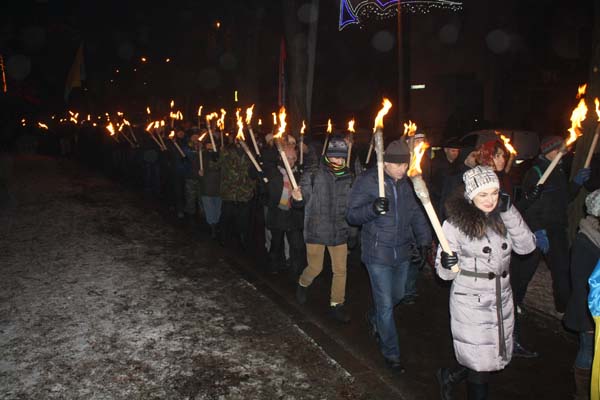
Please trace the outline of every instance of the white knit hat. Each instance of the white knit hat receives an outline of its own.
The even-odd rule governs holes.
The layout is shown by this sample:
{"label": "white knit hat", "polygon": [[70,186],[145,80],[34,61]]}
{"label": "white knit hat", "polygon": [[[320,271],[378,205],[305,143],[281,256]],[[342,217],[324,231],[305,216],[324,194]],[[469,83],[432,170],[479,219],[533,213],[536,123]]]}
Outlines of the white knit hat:
{"label": "white knit hat", "polygon": [[592,215],[596,217],[600,217],[600,188],[591,193],[586,196],[585,203],[588,214]]}
{"label": "white knit hat", "polygon": [[499,189],[500,185],[498,177],[491,167],[485,166],[477,166],[463,173],[463,179],[465,186],[465,197],[471,200],[479,193],[484,190],[492,188]]}

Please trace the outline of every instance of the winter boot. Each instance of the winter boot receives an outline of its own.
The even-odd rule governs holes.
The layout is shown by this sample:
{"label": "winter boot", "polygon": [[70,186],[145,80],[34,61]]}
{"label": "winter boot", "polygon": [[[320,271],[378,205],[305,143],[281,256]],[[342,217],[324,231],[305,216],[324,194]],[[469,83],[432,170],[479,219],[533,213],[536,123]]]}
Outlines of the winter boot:
{"label": "winter boot", "polygon": [[488,396],[488,383],[481,383],[467,382],[467,400],[486,400]]}
{"label": "winter boot", "polygon": [[590,390],[591,370],[582,368],[574,367],[575,393],[573,400],[590,400]]}
{"label": "winter boot", "polygon": [[345,308],[344,304],[337,304],[333,306],[330,306],[330,315],[331,315],[333,319],[337,320],[338,322],[347,323],[350,321],[350,317]]}
{"label": "winter boot", "polygon": [[521,345],[518,339],[518,335],[513,335],[513,350],[512,354],[513,358],[524,358],[528,359],[532,358],[536,358],[540,355],[537,352],[528,350]]}
{"label": "winter boot", "polygon": [[301,305],[306,303],[307,299],[307,293],[308,287],[301,286],[298,282],[296,290],[296,301]]}
{"label": "winter boot", "polygon": [[448,368],[441,368],[436,372],[436,377],[440,386],[440,398],[443,400],[453,400],[454,398],[453,392],[456,385],[467,377],[468,370],[464,367],[460,366],[456,369],[452,370]]}

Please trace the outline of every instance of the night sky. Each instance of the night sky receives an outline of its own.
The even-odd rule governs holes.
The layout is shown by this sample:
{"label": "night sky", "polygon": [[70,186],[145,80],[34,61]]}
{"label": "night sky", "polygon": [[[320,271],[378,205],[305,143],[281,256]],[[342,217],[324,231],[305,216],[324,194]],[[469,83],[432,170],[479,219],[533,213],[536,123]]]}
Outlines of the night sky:
{"label": "night sky", "polygon": [[[389,96],[397,106],[400,91],[405,104],[388,115],[393,124],[412,118],[435,137],[462,134],[479,127],[497,126],[544,131],[566,127],[576,88],[588,79],[592,44],[593,1],[549,1],[519,0],[499,2],[466,0],[462,11],[435,10],[430,13],[407,13],[403,20],[403,44],[398,45],[397,18],[367,18],[362,25],[338,30],[339,2],[320,0],[311,125],[322,126],[330,116],[337,126],[356,115],[359,127],[368,128],[383,96]],[[277,2],[264,0],[211,2],[174,0],[169,2],[121,1],[84,2],[47,0],[4,5],[0,34],[0,52],[5,58],[9,93],[1,97],[10,110],[37,115],[63,112],[68,108],[95,113],[120,109],[140,118],[148,104],[153,110],[165,110],[172,97],[189,116],[202,104],[207,108],[235,107],[233,92],[238,89],[241,106],[257,103],[258,113],[266,117],[278,107],[277,88],[280,41],[284,38],[288,47],[287,79],[293,71],[290,42],[300,41],[304,47],[307,35],[306,15],[311,3],[299,1]],[[80,43],[84,44],[86,78],[83,91],[74,90],[67,105],[64,100],[65,79]],[[398,48],[402,51],[408,69],[398,68]],[[289,21],[290,9],[295,10],[298,20],[290,30]],[[426,90],[408,90],[413,84],[426,84]]]}

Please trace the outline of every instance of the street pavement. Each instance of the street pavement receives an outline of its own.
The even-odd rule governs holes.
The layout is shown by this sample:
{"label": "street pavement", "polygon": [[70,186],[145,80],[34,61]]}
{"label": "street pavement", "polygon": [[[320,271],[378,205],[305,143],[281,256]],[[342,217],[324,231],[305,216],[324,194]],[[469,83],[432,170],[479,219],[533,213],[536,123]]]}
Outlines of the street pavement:
{"label": "street pavement", "polygon": [[[153,398],[226,399],[435,399],[440,397],[434,375],[437,368],[454,365],[448,315],[448,285],[436,279],[428,267],[421,273],[416,304],[398,306],[396,313],[403,361],[408,371],[400,377],[387,370],[363,319],[370,302],[369,280],[358,250],[350,253],[346,302],[353,320],[342,326],[327,315],[331,271],[328,265],[309,289],[307,305],[299,306],[294,299],[295,280],[290,274],[267,275],[262,231],[254,230],[254,247],[243,253],[234,244],[222,249],[201,227],[180,223],[162,206],[134,191],[85,169],[72,161],[21,155],[12,164],[9,186],[13,201],[0,212],[0,299],[0,397],[8,399],[84,398],[97,399]],[[564,331],[551,305],[549,273],[541,264],[526,300],[526,314],[523,320],[523,344],[541,353],[539,359],[516,359],[503,371],[491,377],[490,399],[568,399],[573,391],[571,366],[577,349],[575,337]],[[466,398],[464,387],[459,387],[456,398]]]}

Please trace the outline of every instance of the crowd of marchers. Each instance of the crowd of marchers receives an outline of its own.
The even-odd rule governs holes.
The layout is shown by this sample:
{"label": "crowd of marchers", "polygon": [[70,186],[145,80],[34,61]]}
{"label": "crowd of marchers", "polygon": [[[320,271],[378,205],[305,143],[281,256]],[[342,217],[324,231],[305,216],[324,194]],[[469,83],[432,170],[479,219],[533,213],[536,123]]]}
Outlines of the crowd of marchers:
{"label": "crowd of marchers", "polygon": [[[502,141],[494,139],[472,148],[450,139],[423,161],[423,175],[452,252],[439,249],[428,218],[407,175],[412,147],[426,138],[418,133],[410,140],[400,134],[384,148],[384,196],[380,196],[378,174],[373,162],[364,165],[364,152],[356,151],[348,161],[348,138],[337,134],[326,137],[324,142],[296,141],[292,135],[285,136],[276,147],[272,134],[258,135],[260,172],[232,136],[220,137],[220,131],[213,132],[213,140],[198,141],[202,133],[198,127],[180,126],[172,140],[166,140],[166,152],[142,134],[139,148],[111,142],[89,128],[61,137],[60,152],[79,154],[84,161],[104,167],[107,173],[127,179],[151,195],[163,200],[180,220],[207,227],[212,238],[223,246],[249,251],[252,232],[263,229],[268,258],[262,262],[268,274],[289,273],[296,282],[295,300],[302,305],[310,299],[312,281],[322,272],[326,253],[330,257],[332,275],[329,306],[330,317],[342,323],[348,322],[352,313],[345,305],[347,259],[349,250],[360,246],[361,258],[370,278],[372,302],[364,323],[377,344],[387,367],[400,374],[404,371],[393,310],[399,303],[415,303],[416,283],[420,271],[429,260],[440,279],[451,281],[449,306],[456,365],[437,370],[441,399],[452,399],[455,386],[465,380],[469,399],[487,399],[489,373],[504,369],[513,357],[538,358],[538,354],[520,340],[520,319],[526,314],[522,307],[528,286],[542,258],[551,271],[556,311],[562,314],[565,327],[579,334],[579,347],[573,367],[577,399],[589,398],[590,373],[594,354],[594,323],[588,308],[588,278],[596,266],[600,253],[600,181],[596,168],[583,168],[569,175],[569,157],[564,157],[542,186],[537,182],[560,151],[564,140],[558,136],[542,137],[539,154],[518,182],[520,196],[516,196],[514,177],[505,171],[509,153]],[[585,217],[579,221],[568,220],[568,206],[581,190],[587,190]],[[567,230],[570,223],[579,226],[575,239],[570,243]],[[298,183],[296,189],[282,161],[284,155]]]}

